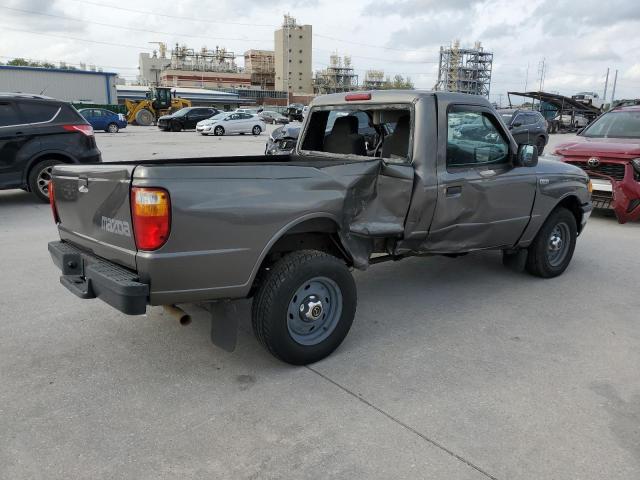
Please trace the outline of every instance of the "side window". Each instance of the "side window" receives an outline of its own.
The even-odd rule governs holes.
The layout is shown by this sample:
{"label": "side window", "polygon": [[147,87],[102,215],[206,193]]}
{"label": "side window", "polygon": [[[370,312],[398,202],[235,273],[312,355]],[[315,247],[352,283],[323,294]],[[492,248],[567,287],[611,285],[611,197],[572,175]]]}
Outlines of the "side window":
{"label": "side window", "polygon": [[520,124],[520,126],[525,125],[526,123],[524,114],[518,114],[513,120],[512,126],[516,126],[516,124]]}
{"label": "side window", "polygon": [[42,123],[51,121],[55,117],[61,107],[58,105],[46,103],[26,102],[20,102],[19,106],[26,123]]}
{"label": "side window", "polygon": [[18,113],[13,104],[6,102],[0,102],[0,127],[3,127],[15,125],[22,123]]}
{"label": "side window", "polygon": [[465,110],[465,107],[455,107],[448,112],[447,148],[447,167],[467,167],[471,168],[484,165],[507,163],[509,159],[509,145],[497,127],[497,121],[490,113],[473,110]]}
{"label": "side window", "polygon": [[537,115],[532,113],[528,114],[526,114],[525,119],[525,125],[535,125],[537,122]]}

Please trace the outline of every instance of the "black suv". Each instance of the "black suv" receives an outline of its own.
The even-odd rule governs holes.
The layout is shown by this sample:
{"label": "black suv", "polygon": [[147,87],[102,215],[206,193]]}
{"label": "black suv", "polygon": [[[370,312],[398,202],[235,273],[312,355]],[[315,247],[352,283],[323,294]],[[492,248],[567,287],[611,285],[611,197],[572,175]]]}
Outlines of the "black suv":
{"label": "black suv", "polygon": [[543,153],[545,147],[548,142],[547,123],[543,116],[539,112],[530,110],[506,109],[498,109],[498,113],[511,132],[512,135],[518,144],[533,144],[537,145],[539,154]]}
{"label": "black suv", "polygon": [[161,130],[178,132],[184,129],[194,129],[197,123],[210,118],[220,113],[220,110],[212,107],[185,107],[171,114],[159,117],[157,125]]}
{"label": "black suv", "polygon": [[0,189],[20,188],[30,191],[43,201],[48,201],[48,187],[52,169],[56,164],[67,163],[93,163],[101,161],[101,154],[97,147],[92,127],[70,104],[50,98],[36,95],[0,93]]}

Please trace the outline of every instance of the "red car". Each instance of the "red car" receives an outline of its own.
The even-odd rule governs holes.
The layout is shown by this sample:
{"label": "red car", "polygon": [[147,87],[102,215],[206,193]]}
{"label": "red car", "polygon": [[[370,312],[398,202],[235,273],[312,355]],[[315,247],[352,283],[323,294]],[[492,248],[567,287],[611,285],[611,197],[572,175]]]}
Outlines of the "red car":
{"label": "red car", "polygon": [[612,208],[621,224],[640,219],[640,106],[617,107],[604,114],[578,134],[576,140],[559,145],[554,152],[564,162],[573,164],[585,170],[591,178],[593,186],[592,200],[594,208]]}

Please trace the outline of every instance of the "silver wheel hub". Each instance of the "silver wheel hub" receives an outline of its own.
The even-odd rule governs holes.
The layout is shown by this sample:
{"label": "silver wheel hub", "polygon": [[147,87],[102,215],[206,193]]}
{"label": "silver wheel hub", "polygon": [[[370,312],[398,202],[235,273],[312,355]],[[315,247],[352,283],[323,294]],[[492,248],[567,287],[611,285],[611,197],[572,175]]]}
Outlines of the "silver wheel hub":
{"label": "silver wheel hub", "polygon": [[301,320],[308,322],[313,322],[319,319],[322,315],[324,311],[323,305],[321,300],[315,295],[312,295],[304,299],[299,308],[300,316]]}
{"label": "silver wheel hub", "polygon": [[558,251],[562,249],[563,241],[562,237],[558,234],[554,232],[554,234],[550,237],[549,244],[549,249],[553,251]]}

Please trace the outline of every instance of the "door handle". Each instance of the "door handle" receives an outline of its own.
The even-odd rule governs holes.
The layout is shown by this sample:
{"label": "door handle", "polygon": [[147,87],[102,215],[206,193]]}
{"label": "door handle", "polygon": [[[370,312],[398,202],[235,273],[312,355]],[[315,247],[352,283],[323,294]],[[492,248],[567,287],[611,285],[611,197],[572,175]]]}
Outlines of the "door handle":
{"label": "door handle", "polygon": [[458,185],[454,186],[450,186],[446,188],[446,196],[449,197],[456,197],[461,195],[462,191],[462,187],[461,185]]}
{"label": "door handle", "polygon": [[24,134],[24,132],[18,131],[20,132],[15,132],[15,136],[23,136]]}

